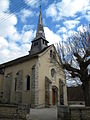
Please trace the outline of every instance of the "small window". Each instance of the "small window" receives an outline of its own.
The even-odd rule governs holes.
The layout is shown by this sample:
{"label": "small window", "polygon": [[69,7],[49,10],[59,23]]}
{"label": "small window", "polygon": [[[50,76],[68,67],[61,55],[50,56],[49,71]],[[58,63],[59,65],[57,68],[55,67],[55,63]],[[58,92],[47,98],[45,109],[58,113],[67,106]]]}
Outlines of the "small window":
{"label": "small window", "polygon": [[24,89],[25,91],[30,90],[30,77],[31,76],[27,75],[24,82]]}
{"label": "small window", "polygon": [[56,59],[56,54],[57,53],[53,52],[53,59]]}
{"label": "small window", "polygon": [[51,70],[51,74],[52,78],[56,79],[56,72],[54,68],[52,69]]}
{"label": "small window", "polygon": [[52,50],[50,50],[50,57],[52,57]]}
{"label": "small window", "polygon": [[45,45],[47,45],[47,42],[45,42]]}
{"label": "small window", "polygon": [[47,43],[44,39],[43,42],[43,44],[47,45]]}
{"label": "small window", "polygon": [[38,44],[38,42],[36,42],[35,41],[34,46],[37,46]]}
{"label": "small window", "polygon": [[27,79],[27,90],[30,90],[30,76],[28,74]]}
{"label": "small window", "polygon": [[17,89],[17,78],[15,78],[15,92]]}
{"label": "small window", "polygon": [[45,44],[45,41],[43,39],[43,44]]}

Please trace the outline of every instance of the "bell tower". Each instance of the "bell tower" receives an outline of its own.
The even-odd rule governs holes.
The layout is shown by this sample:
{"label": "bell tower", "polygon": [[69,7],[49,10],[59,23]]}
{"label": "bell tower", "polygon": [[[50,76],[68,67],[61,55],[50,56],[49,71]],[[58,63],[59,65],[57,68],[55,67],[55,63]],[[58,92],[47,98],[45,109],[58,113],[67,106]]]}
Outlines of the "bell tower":
{"label": "bell tower", "polygon": [[36,36],[32,41],[31,50],[29,52],[30,55],[38,53],[46,47],[48,46],[48,41],[46,40],[43,26],[42,17],[41,10],[41,6],[40,8],[40,12],[38,22],[36,34]]}

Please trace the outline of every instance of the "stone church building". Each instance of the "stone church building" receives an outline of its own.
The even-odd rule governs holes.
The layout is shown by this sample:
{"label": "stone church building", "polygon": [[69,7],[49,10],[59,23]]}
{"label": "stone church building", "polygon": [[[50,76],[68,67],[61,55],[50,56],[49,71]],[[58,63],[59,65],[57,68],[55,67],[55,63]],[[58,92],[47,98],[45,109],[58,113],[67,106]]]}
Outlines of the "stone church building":
{"label": "stone church building", "polygon": [[31,106],[32,107],[49,107],[53,105],[62,104],[67,104],[67,93],[65,76],[64,72],[61,66],[60,60],[57,52],[53,44],[48,46],[48,41],[46,40],[43,26],[42,19],[41,10],[40,12],[37,29],[36,33],[36,37],[32,40],[31,50],[30,48],[29,54],[23,57],[21,57],[6,63],[0,65],[0,103],[19,104],[26,104]]}

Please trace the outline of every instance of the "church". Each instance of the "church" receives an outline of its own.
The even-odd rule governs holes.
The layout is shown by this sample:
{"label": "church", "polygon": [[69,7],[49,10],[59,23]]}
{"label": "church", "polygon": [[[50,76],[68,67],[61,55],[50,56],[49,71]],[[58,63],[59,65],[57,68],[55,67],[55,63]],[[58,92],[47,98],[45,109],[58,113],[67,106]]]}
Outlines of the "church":
{"label": "church", "polygon": [[46,40],[44,30],[42,19],[41,9],[40,11],[37,28],[36,35],[32,42],[31,48],[28,55],[16,59],[2,64],[0,66],[0,103],[15,104],[25,104],[29,105],[33,108],[50,107],[54,105],[60,104],[63,105],[67,105],[67,92],[65,75],[64,71],[62,68],[62,66],[57,52],[56,49],[52,43],[52,45],[48,45],[48,40]]}

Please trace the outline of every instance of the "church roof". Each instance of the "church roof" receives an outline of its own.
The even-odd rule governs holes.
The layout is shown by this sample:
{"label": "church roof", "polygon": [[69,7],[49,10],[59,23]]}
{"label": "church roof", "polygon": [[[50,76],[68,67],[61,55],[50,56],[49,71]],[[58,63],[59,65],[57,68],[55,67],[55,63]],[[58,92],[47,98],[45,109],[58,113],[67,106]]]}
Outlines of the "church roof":
{"label": "church roof", "polygon": [[11,66],[17,64],[22,63],[31,59],[36,58],[37,58],[40,53],[42,53],[51,46],[51,45],[44,48],[44,49],[37,53],[32,55],[27,55],[13,60],[2,64],[0,65],[0,69]]}

